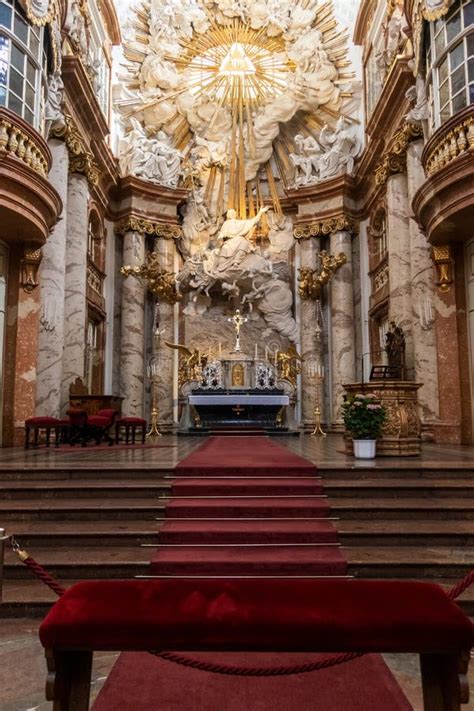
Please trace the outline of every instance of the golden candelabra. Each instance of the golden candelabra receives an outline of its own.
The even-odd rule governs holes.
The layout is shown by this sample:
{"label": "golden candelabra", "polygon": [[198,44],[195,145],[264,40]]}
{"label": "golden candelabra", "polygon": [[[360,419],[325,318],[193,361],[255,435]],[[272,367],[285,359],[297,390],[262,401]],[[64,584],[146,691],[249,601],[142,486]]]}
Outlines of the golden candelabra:
{"label": "golden candelabra", "polygon": [[321,386],[324,379],[324,367],[314,358],[309,360],[307,367],[309,376],[316,381],[316,402],[314,412],[315,425],[313,431],[311,432],[311,436],[317,436],[326,437],[327,433],[322,429],[321,418]]}
{"label": "golden candelabra", "polygon": [[162,434],[159,430],[158,424],[159,418],[158,400],[157,391],[157,378],[159,371],[159,366],[155,359],[152,359],[148,368],[148,373],[151,383],[152,407],[150,417],[150,428],[146,434],[146,438],[154,437],[158,437]]}

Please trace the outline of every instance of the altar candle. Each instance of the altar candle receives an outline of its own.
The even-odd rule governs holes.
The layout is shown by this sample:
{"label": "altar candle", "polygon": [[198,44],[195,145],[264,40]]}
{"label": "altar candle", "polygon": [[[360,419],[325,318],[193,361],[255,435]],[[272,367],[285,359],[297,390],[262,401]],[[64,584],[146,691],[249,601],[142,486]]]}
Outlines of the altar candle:
{"label": "altar candle", "polygon": [[258,358],[258,346],[256,342],[255,344],[255,360],[259,359]]}
{"label": "altar candle", "polygon": [[200,366],[201,363],[201,352],[202,351],[198,350],[198,362]]}
{"label": "altar candle", "polygon": [[277,366],[277,354],[278,352],[276,348],[274,355],[274,365]]}
{"label": "altar candle", "polygon": [[222,355],[221,341],[220,343],[219,341],[218,347],[219,359],[221,359]]}
{"label": "altar candle", "polygon": [[269,360],[268,359],[268,348],[269,347],[265,346],[265,361]]}
{"label": "altar candle", "polygon": [[211,348],[209,345],[208,354],[208,360],[211,361]]}

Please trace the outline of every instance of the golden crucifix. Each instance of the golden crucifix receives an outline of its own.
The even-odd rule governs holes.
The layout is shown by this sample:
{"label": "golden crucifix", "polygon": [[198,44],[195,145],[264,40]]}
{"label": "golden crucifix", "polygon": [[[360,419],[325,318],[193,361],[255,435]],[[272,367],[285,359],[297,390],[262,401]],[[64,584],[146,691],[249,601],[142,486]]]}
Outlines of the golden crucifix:
{"label": "golden crucifix", "polygon": [[242,316],[239,309],[236,309],[235,313],[233,317],[227,319],[228,321],[233,323],[235,329],[236,335],[236,341],[234,349],[234,352],[241,352],[240,343],[240,330],[243,324],[249,320],[247,318]]}

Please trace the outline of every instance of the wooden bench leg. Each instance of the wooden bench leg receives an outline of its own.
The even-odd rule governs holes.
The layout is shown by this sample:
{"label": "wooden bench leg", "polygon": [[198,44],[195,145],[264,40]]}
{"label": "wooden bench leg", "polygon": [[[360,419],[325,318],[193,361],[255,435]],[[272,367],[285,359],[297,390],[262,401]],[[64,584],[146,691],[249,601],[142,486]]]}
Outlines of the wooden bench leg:
{"label": "wooden bench leg", "polygon": [[422,680],[424,707],[424,711],[461,711],[461,704],[467,703],[469,699],[469,686],[467,680],[467,671],[469,660],[469,654],[447,653],[441,654],[420,654],[420,664]]}
{"label": "wooden bench leg", "polygon": [[88,711],[90,700],[90,690],[93,652],[89,651],[68,651],[46,650],[46,656],[48,671],[46,687],[46,699],[53,702],[53,711]]}

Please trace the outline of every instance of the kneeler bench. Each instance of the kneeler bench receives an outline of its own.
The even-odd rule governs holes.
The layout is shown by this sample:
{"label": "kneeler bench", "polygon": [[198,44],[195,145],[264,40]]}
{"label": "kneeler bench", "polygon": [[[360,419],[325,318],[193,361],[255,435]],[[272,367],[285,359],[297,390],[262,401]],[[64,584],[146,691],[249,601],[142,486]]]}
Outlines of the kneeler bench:
{"label": "kneeler bench", "polygon": [[[261,579],[192,579],[89,581],[73,585],[54,605],[40,627],[40,639],[46,650],[48,669],[47,699],[55,701],[54,711],[86,711],[89,707],[90,677],[93,651],[119,651],[314,652],[418,653],[420,657],[425,711],[457,711],[468,701],[467,668],[469,654],[473,641],[473,626],[461,609],[435,584],[398,581],[375,581],[336,579]],[[223,663],[222,655],[216,655],[216,663]]]}

